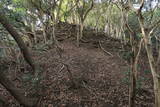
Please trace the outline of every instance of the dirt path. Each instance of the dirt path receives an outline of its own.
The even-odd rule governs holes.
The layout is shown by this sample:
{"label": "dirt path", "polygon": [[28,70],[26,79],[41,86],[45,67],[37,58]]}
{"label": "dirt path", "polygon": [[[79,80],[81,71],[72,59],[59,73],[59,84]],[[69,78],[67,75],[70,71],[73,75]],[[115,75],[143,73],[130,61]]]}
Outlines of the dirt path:
{"label": "dirt path", "polygon": [[[42,58],[38,60],[44,62],[43,67],[45,66],[47,74],[46,75],[46,80],[43,82],[49,84],[49,88],[46,89],[49,91],[47,96],[54,105],[58,105],[55,107],[62,107],[62,105],[66,105],[63,107],[110,107],[127,106],[128,100],[128,86],[123,82],[124,80],[124,73],[127,72],[128,67],[127,66],[125,62],[116,55],[110,56],[105,54],[101,49],[97,48],[89,48],[81,47],[77,48],[74,43],[69,42],[71,41],[66,41],[62,43],[61,42],[61,46],[64,50],[61,58],[60,59],[55,50],[51,50],[49,51],[44,55],[42,55],[46,57],[40,57]],[[82,87],[75,89],[72,87],[71,80],[66,69],[61,62],[62,62],[68,65],[70,70],[72,74],[75,79]]]}

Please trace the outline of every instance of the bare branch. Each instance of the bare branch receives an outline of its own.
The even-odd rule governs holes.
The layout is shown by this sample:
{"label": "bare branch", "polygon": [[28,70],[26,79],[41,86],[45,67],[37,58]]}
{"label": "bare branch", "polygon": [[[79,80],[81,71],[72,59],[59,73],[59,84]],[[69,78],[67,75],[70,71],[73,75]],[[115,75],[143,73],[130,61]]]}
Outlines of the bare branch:
{"label": "bare branch", "polygon": [[139,7],[138,12],[141,12],[144,5],[144,0],[141,0],[140,9]]}
{"label": "bare branch", "polygon": [[94,2],[95,1],[91,0],[91,2],[90,6],[84,15],[83,19],[84,21],[86,17],[90,10],[92,10],[94,3]]}
{"label": "bare branch", "polygon": [[99,40],[99,45],[102,50],[106,53],[111,56],[113,56],[110,52],[106,51],[102,46],[101,42]]}
{"label": "bare branch", "polygon": [[150,30],[155,29],[159,26],[160,26],[160,20],[159,20],[153,24],[149,29],[152,29]]}

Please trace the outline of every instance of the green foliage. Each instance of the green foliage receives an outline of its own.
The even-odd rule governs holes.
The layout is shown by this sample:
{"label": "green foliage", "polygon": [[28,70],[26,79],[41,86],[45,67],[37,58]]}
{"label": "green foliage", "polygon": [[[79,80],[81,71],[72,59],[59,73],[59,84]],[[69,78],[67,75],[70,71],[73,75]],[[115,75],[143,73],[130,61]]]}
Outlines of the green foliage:
{"label": "green foliage", "polygon": [[139,23],[137,18],[136,13],[130,12],[128,18],[128,23],[131,29],[138,34],[139,32],[140,34],[140,28]]}
{"label": "green foliage", "polygon": [[106,7],[105,6],[107,5],[101,4],[97,4],[99,3],[95,4],[94,8],[92,10],[88,15],[88,17],[85,21],[85,25],[88,26],[89,26],[93,27],[98,26],[98,28],[103,29],[106,23],[106,16],[107,12],[106,11]]}
{"label": "green foliage", "polygon": [[143,15],[145,19],[145,23],[149,25],[152,23],[154,23],[159,19],[160,15],[160,9],[158,8],[152,11],[147,11],[143,13]]}

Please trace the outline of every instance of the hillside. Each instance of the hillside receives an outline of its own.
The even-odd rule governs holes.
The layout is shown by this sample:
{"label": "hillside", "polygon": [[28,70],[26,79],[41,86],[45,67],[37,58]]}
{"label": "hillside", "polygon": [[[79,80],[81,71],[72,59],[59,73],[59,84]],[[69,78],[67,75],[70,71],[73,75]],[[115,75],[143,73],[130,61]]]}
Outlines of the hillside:
{"label": "hillside", "polygon": [[[42,75],[41,88],[39,89],[37,94],[40,98],[38,103],[38,107],[127,107],[128,103],[129,87],[129,65],[127,61],[123,57],[123,49],[121,48],[121,44],[119,40],[106,36],[102,33],[100,33],[96,36],[95,32],[86,30],[83,40],[80,45],[81,46],[77,48],[75,38],[76,37],[72,36],[67,37],[69,34],[66,29],[70,27],[66,27],[57,29],[56,33],[59,41],[60,50],[50,45],[47,45],[40,49],[32,49],[33,57],[35,61],[39,63],[42,70]],[[141,77],[139,78],[137,90],[136,95],[136,107],[154,107],[154,100],[152,85],[152,78],[150,72],[145,74],[145,70],[149,69],[148,66],[143,66],[143,69],[140,70]],[[3,63],[8,66],[8,77],[21,89],[26,89],[28,93],[25,94],[30,94],[34,93],[35,89],[31,89],[30,82],[23,82],[23,77],[25,77],[31,69],[25,62],[21,63],[14,63],[15,58],[8,61],[1,61],[1,66]],[[8,100],[9,107],[16,107],[17,104],[10,95],[6,94],[6,90],[3,88],[1,88],[1,94],[5,95]],[[147,63],[143,61],[142,63]],[[72,31],[73,35],[75,35]]]}

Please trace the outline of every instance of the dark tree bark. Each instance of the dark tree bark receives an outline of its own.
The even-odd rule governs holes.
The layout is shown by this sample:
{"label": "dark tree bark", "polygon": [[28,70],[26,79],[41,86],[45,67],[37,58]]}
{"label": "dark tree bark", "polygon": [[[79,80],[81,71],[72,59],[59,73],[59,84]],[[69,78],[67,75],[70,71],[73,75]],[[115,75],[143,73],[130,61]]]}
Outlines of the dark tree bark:
{"label": "dark tree bark", "polygon": [[[35,107],[37,100],[38,99],[34,99],[28,98],[24,95],[24,91],[19,89],[5,76],[3,72],[5,71],[1,65],[0,67],[0,82],[15,98],[20,104],[25,106],[26,107]],[[5,15],[0,12],[0,23],[2,24],[15,40],[17,43],[20,49],[23,54],[24,58],[26,61],[33,69],[35,72],[36,67],[34,62],[33,59],[32,59],[28,49],[23,40],[20,36],[16,30],[12,25],[13,24],[10,24],[8,20],[5,16]]]}
{"label": "dark tree bark", "polygon": [[6,98],[1,95],[0,96],[0,107],[7,107],[5,106],[9,107],[7,106],[8,100]]}
{"label": "dark tree bark", "polygon": [[5,66],[0,66],[0,82],[7,90],[8,91],[9,91],[11,95],[13,95],[16,100],[22,105],[26,107],[35,107],[35,106],[37,102],[37,98],[29,98],[25,96],[25,94],[24,90],[19,89],[8,79],[4,73],[5,70],[6,72],[6,68],[3,67]]}
{"label": "dark tree bark", "polygon": [[4,27],[11,35],[15,40],[17,43],[20,49],[23,54],[24,58],[29,65],[33,68],[34,71],[35,69],[35,64],[31,57],[31,56],[28,49],[23,40],[19,34],[16,30],[12,25],[13,24],[10,24],[7,18],[4,14],[0,12],[0,22]]}

